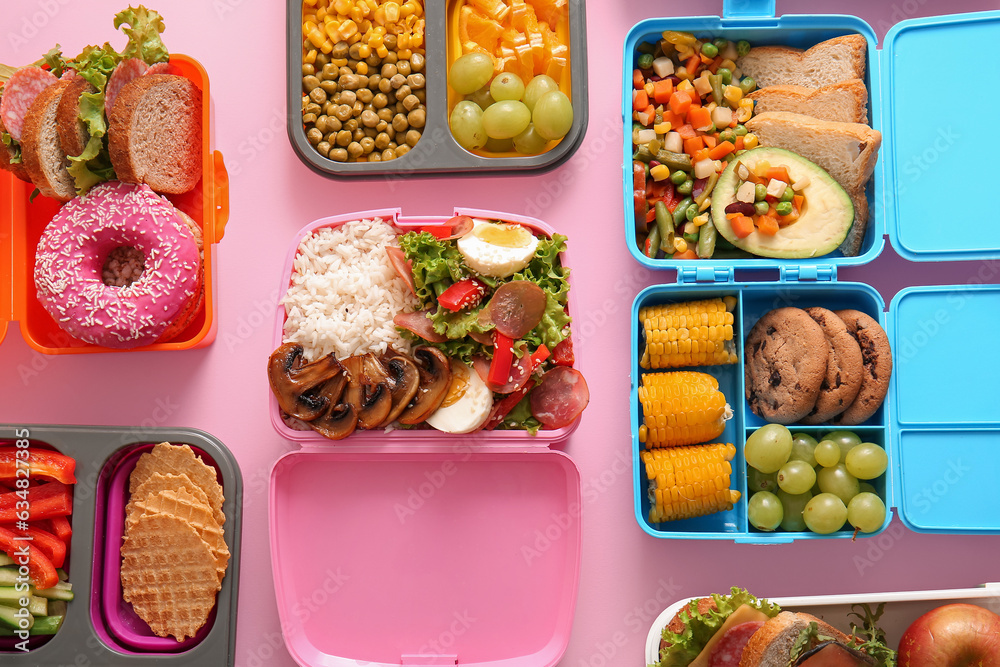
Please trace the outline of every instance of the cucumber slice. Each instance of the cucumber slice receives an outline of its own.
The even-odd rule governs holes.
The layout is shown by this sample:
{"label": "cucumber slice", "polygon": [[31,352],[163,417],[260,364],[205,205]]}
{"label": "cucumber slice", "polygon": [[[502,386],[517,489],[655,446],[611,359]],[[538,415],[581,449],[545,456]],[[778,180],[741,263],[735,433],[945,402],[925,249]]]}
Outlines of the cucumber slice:
{"label": "cucumber slice", "polygon": [[[21,628],[19,622],[24,619],[15,615],[21,611],[11,607],[0,606],[0,628],[8,628],[12,630],[16,630]],[[28,615],[28,628],[31,628],[34,622],[34,617]]]}
{"label": "cucumber slice", "polygon": [[0,566],[15,565],[13,558],[4,552],[0,552]]}
{"label": "cucumber slice", "polygon": [[60,628],[66,615],[54,615],[35,617],[34,624],[30,630],[30,635],[54,635]]}
{"label": "cucumber slice", "polygon": [[18,575],[16,566],[12,566],[10,567],[0,567],[0,586],[14,586],[18,581]]}
{"label": "cucumber slice", "polygon": [[27,599],[29,612],[34,616],[43,616],[48,614],[48,600],[39,596],[31,595],[26,591],[19,591],[13,587],[0,587],[0,605],[17,609],[22,606],[22,600]]}
{"label": "cucumber slice", "polygon": [[37,589],[32,586],[32,593],[37,596],[53,600],[59,600],[70,601],[74,599],[74,594],[71,583],[61,581],[52,587],[47,589]]}

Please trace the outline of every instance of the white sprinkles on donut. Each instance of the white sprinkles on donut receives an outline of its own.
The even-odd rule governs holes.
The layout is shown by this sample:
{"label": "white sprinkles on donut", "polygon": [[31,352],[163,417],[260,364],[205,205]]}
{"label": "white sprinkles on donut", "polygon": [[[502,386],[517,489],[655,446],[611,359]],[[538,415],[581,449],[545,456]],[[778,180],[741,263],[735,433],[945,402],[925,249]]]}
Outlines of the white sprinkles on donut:
{"label": "white sprinkles on donut", "polygon": [[[157,342],[200,289],[200,255],[194,236],[171,203],[145,186],[112,181],[93,187],[86,196],[73,199],[62,207],[43,232],[37,248],[34,276],[39,301],[65,331],[76,338],[93,344],[114,348],[132,348]],[[145,266],[140,277],[127,287],[107,286],[102,279],[102,268],[107,257],[116,247],[134,247],[145,256]]]}

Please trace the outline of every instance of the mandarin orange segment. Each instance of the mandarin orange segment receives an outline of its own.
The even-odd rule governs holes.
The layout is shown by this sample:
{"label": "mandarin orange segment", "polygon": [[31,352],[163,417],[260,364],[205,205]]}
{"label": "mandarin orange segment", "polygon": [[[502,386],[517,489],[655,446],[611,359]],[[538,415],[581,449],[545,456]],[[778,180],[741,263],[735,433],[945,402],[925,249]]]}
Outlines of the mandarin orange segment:
{"label": "mandarin orange segment", "polygon": [[567,10],[568,0],[532,0],[535,12],[539,20],[544,21],[553,27],[558,26],[560,21],[566,14]]}
{"label": "mandarin orange segment", "polygon": [[496,21],[503,22],[507,17],[510,12],[510,7],[501,0],[466,0],[469,4]]}

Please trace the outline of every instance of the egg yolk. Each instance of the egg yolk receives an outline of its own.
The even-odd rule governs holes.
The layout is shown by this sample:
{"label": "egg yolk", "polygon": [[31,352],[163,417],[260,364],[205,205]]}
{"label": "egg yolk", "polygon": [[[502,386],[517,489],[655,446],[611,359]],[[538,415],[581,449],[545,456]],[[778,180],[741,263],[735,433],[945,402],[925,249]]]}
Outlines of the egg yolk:
{"label": "egg yolk", "polygon": [[517,248],[525,247],[531,242],[532,236],[531,232],[519,225],[487,223],[476,226],[472,232],[475,236],[484,242],[498,247]]}
{"label": "egg yolk", "polygon": [[452,364],[452,377],[449,385],[448,392],[440,407],[442,408],[450,406],[458,402],[465,394],[469,385],[469,368],[463,364]]}

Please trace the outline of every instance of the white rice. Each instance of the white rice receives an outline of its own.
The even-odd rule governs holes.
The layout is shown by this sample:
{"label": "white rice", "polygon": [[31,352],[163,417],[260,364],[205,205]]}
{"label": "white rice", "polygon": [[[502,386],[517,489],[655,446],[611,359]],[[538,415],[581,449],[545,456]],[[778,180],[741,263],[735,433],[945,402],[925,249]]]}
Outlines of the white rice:
{"label": "white rice", "polygon": [[407,353],[411,345],[397,333],[393,320],[397,313],[415,310],[418,304],[391,265],[385,247],[396,244],[397,231],[389,224],[377,218],[370,220],[350,221],[337,228],[325,228],[314,231],[301,242],[293,264],[290,287],[282,301],[288,316],[284,325],[284,342],[297,342],[303,346],[305,360],[311,361],[333,353],[340,359],[367,352],[382,353],[391,347]]}

